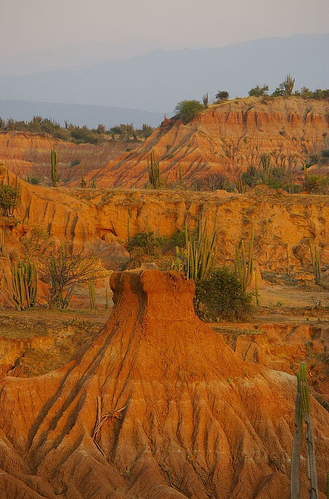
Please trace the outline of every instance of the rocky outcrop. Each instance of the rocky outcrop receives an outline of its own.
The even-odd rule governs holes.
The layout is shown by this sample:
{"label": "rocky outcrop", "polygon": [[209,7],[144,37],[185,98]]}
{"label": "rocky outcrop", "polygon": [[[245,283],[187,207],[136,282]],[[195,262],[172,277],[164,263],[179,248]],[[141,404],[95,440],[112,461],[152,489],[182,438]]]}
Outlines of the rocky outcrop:
{"label": "rocky outcrop", "polygon": [[[21,495],[29,499],[46,498],[127,499],[139,497],[168,499],[188,497],[196,499],[219,498],[289,499],[290,495],[289,484],[290,458],[294,426],[295,377],[263,368],[240,360],[218,335],[194,316],[192,299],[194,288],[193,282],[174,272],[163,273],[154,270],[113,274],[111,280],[114,296],[115,308],[109,321],[92,345],[66,366],[48,375],[26,379],[8,377],[2,380],[0,388],[0,436],[1,442],[0,465],[0,492],[3,499],[15,499]],[[315,432],[321,498],[325,497],[325,475],[329,465],[327,450],[329,415],[316,401],[312,400],[312,413]],[[302,460],[303,496],[307,488],[304,459]]]}
{"label": "rocky outcrop", "polygon": [[222,172],[233,179],[237,177],[250,166],[259,167],[263,153],[269,158],[272,166],[284,168],[288,171],[297,171],[302,169],[305,162],[309,157],[329,148],[329,121],[328,117],[329,103],[325,101],[307,100],[293,97],[289,98],[256,98],[238,99],[211,106],[198,117],[185,125],[180,121],[165,120],[146,142],[137,149],[109,162],[104,168],[89,174],[88,178],[93,178],[100,187],[144,187],[148,181],[147,163],[152,150],[159,161],[163,181],[169,184],[179,183],[179,170],[182,170],[185,184],[189,185],[195,180],[211,172]]}

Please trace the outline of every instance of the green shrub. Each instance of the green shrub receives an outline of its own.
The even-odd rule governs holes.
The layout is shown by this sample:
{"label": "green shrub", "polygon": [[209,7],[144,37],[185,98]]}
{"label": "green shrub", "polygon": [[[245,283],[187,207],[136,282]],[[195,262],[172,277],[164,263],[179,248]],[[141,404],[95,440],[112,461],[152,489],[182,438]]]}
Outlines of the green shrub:
{"label": "green shrub", "polygon": [[184,230],[179,230],[181,231],[177,231],[171,235],[169,239],[169,243],[171,246],[172,247],[180,247],[182,248],[186,246],[186,231]]}
{"label": "green shrub", "polygon": [[329,182],[329,178],[319,175],[310,175],[306,174],[305,177],[303,187],[306,192],[310,194],[325,194],[328,188]]}
{"label": "green shrub", "polygon": [[265,85],[264,83],[263,87],[260,87],[258,84],[257,86],[253,88],[248,92],[249,96],[254,96],[258,97],[263,96],[268,94],[269,89],[268,85]]}
{"label": "green shrub", "polygon": [[152,230],[147,232],[141,232],[137,233],[129,239],[127,249],[130,254],[139,254],[141,253],[154,256],[160,254],[162,248],[166,242],[166,238],[162,237],[156,236]]}
{"label": "green shrub", "polygon": [[207,280],[196,282],[196,313],[201,317],[208,320],[240,320],[246,318],[251,308],[251,294],[244,293],[234,271],[231,270],[226,267],[222,267],[215,270]]}
{"label": "green shrub", "polygon": [[175,117],[182,120],[184,124],[188,123],[197,116],[198,116],[201,111],[205,109],[204,105],[198,101],[194,100],[185,100],[178,103],[175,109],[176,114]]}
{"label": "green shrub", "polygon": [[19,205],[20,201],[19,189],[10,185],[0,185],[0,208],[3,216],[11,216],[15,208]]}
{"label": "green shrub", "polygon": [[216,97],[217,101],[227,100],[229,97],[229,93],[226,91],[218,91],[218,94],[217,92]]}

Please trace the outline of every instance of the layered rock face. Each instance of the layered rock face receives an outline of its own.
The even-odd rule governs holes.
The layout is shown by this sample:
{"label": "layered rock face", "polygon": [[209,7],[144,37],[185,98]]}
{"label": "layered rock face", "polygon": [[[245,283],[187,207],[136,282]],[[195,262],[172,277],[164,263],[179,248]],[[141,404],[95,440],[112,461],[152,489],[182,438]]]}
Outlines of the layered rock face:
{"label": "layered rock face", "polygon": [[234,179],[250,166],[259,167],[263,154],[270,161],[272,167],[285,168],[288,172],[302,170],[304,164],[310,155],[316,155],[329,148],[329,121],[328,116],[329,104],[325,101],[306,100],[292,97],[290,98],[260,99],[256,98],[238,99],[210,107],[199,116],[184,126],[181,121],[165,120],[162,124],[141,147],[110,162],[102,170],[89,173],[89,178],[93,178],[100,187],[144,187],[148,181],[147,163],[152,150],[159,161],[163,181],[169,183],[178,183],[181,169],[185,184],[189,185],[195,180],[211,172],[222,172]]}
{"label": "layered rock face", "polygon": [[[214,220],[217,233],[218,262],[232,264],[235,257],[235,245],[243,240],[248,241],[254,228],[255,242],[255,261],[261,270],[287,271],[287,254],[290,270],[305,270],[310,263],[309,239],[318,247],[322,266],[329,264],[329,236],[328,231],[329,205],[327,196],[318,196],[258,193],[249,195],[231,194],[221,191],[213,193],[184,191],[142,191],[126,190],[103,191],[96,189],[55,189],[29,185],[21,181],[21,203],[17,209],[18,223],[10,221],[14,226],[6,230],[5,223],[0,221],[0,226],[5,228],[5,243],[8,250],[15,245],[22,236],[29,233],[35,227],[41,227],[48,231],[51,237],[59,241],[71,241],[77,246],[95,245],[96,251],[100,243],[104,248],[113,241],[126,244],[128,236],[128,224],[130,236],[138,232],[150,230],[161,236],[168,236],[179,230],[183,230],[187,223],[193,230],[196,226],[199,217],[208,222],[208,229],[212,230]],[[9,182],[14,185],[15,177],[9,175]],[[4,174],[0,179],[6,181]]]}
{"label": "layered rock face", "polygon": [[[147,270],[112,274],[111,280],[115,305],[113,313],[103,331],[76,359],[63,368],[44,376],[26,379],[7,377],[0,384],[0,435],[1,441],[0,464],[0,495],[5,499],[27,498],[110,499],[156,498],[231,499],[286,499],[290,498],[289,483],[290,457],[294,427],[295,377],[253,365],[239,359],[218,335],[194,316],[192,298],[195,285],[178,273]],[[329,437],[329,414],[312,399],[312,413],[315,431],[321,498],[325,497],[325,475],[329,465],[327,442]],[[303,497],[307,497],[305,463],[302,459]]]}

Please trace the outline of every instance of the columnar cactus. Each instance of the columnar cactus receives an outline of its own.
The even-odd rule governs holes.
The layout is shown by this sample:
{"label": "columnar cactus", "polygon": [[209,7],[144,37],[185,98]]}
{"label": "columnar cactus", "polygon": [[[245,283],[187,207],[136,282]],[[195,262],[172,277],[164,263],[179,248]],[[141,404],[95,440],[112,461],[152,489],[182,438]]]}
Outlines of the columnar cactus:
{"label": "columnar cactus", "polygon": [[236,256],[235,261],[235,271],[239,279],[243,293],[244,293],[251,282],[254,270],[253,248],[254,240],[254,230],[253,228],[251,235],[248,247],[248,257],[246,254],[245,244],[243,240],[241,242],[241,254],[240,251],[240,246],[238,243],[235,247]]}
{"label": "columnar cactus", "polygon": [[18,263],[11,266],[11,282],[5,273],[3,275],[6,288],[2,288],[2,293],[9,302],[18,310],[24,310],[32,307],[36,304],[37,282],[37,272],[34,264],[28,259],[24,262],[19,260]]}
{"label": "columnar cactus", "polygon": [[90,308],[93,309],[95,308],[95,281],[93,280],[91,280],[88,282],[89,294]]}
{"label": "columnar cactus", "polygon": [[156,161],[154,152],[153,150],[148,158],[148,168],[149,180],[151,185],[154,189],[158,189],[160,187],[161,183],[160,174],[160,170],[159,161]]}
{"label": "columnar cactus", "polygon": [[310,399],[309,388],[307,380],[306,365],[302,362],[297,377],[297,390],[295,410],[295,425],[296,429],[293,441],[291,467],[291,499],[300,499],[300,464],[301,446],[303,427],[303,419],[306,424],[306,432],[305,436],[306,440],[307,464],[307,476],[310,482],[309,491],[309,499],[318,499],[318,484],[316,467],[315,446],[314,435],[310,407]]}
{"label": "columnar cactus", "polygon": [[57,151],[56,153],[54,146],[51,150],[51,178],[53,187],[56,187],[58,182],[58,172],[57,155]]}
{"label": "columnar cactus", "polygon": [[184,269],[187,276],[197,282],[206,279],[210,274],[213,269],[215,263],[217,250],[216,245],[216,236],[215,223],[213,229],[209,236],[207,229],[207,224],[203,223],[201,219],[199,219],[197,229],[195,233],[191,233],[186,227],[186,240],[187,250],[184,256]]}
{"label": "columnar cactus", "polygon": [[309,241],[310,248],[311,260],[314,276],[315,282],[317,285],[321,285],[321,280],[322,282],[321,276],[321,272],[320,261],[318,249],[316,246],[313,250],[313,247],[311,239]]}

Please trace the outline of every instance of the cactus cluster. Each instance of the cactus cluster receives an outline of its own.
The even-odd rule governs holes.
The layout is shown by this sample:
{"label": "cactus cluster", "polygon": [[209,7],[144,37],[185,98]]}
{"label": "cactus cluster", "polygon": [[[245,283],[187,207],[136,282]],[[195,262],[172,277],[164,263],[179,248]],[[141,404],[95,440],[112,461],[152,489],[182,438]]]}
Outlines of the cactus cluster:
{"label": "cactus cluster", "polygon": [[23,262],[19,260],[17,264],[11,265],[11,280],[9,280],[5,272],[3,271],[4,285],[1,290],[2,295],[18,310],[24,310],[32,307],[36,304],[37,282],[37,272],[34,264],[28,258]]}
{"label": "cactus cluster", "polygon": [[246,192],[247,186],[247,184],[240,178],[234,181],[235,186],[238,192],[242,194]]}
{"label": "cactus cluster", "polygon": [[215,223],[212,231],[209,235],[208,233],[206,221],[204,224],[200,218],[199,218],[196,232],[192,232],[186,227],[186,249],[183,254],[183,268],[188,278],[192,278],[196,282],[206,279],[210,274],[214,267],[217,252],[216,243],[216,234]]}
{"label": "cactus cluster", "polygon": [[159,161],[156,161],[154,152],[153,150],[148,158],[148,170],[149,180],[151,185],[154,189],[158,189],[161,185],[160,170]]}
{"label": "cactus cluster", "polygon": [[318,499],[318,484],[316,467],[315,446],[314,435],[310,407],[310,396],[305,363],[301,363],[299,371],[297,375],[297,391],[295,407],[295,426],[296,428],[293,441],[291,465],[291,499],[300,499],[300,466],[301,450],[303,427],[303,420],[306,424],[306,432],[305,436],[306,440],[307,464],[307,476],[310,482],[309,491],[309,499]]}
{"label": "cactus cluster", "polygon": [[53,187],[56,187],[58,182],[58,172],[57,153],[54,147],[51,150],[51,178]]}
{"label": "cactus cluster", "polygon": [[248,246],[248,255],[246,254],[246,250],[244,240],[241,241],[241,243],[235,246],[235,271],[240,283],[243,292],[245,292],[248,286],[250,285],[254,271],[254,261],[253,257],[254,241],[254,228],[252,231]]}

